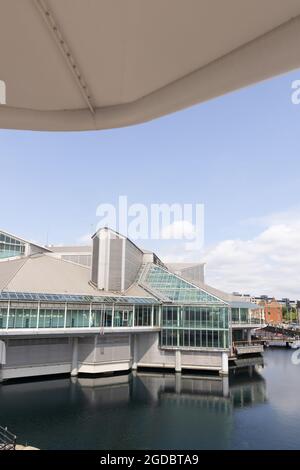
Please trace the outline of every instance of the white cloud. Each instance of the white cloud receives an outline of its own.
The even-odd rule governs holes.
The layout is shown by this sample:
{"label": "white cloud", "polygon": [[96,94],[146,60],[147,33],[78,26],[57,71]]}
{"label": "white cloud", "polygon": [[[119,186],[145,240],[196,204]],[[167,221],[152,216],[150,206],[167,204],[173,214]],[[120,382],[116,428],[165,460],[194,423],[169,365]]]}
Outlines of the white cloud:
{"label": "white cloud", "polygon": [[285,224],[285,223],[289,224],[293,220],[300,220],[300,206],[294,206],[286,210],[275,212],[268,214],[264,216],[257,217],[253,217],[243,220],[242,223],[244,225],[254,225],[264,227],[268,227],[272,225]]}
{"label": "white cloud", "polygon": [[[300,209],[295,207],[283,212],[273,213],[260,218],[248,220],[249,225],[256,224],[261,230],[257,236],[245,240],[237,239],[227,239],[203,251],[198,250],[191,252],[185,250],[185,242],[181,240],[168,245],[160,254],[163,260],[167,262],[196,262],[201,261],[206,263],[206,283],[228,292],[238,291],[245,294],[260,295],[265,294],[278,297],[289,297],[293,299],[300,299]],[[166,235],[170,234],[168,229]]]}
{"label": "white cloud", "polygon": [[300,298],[300,220],[291,219],[283,223],[272,225],[261,232],[258,236],[248,240],[224,240],[206,252],[203,259],[207,262],[207,281],[229,292],[236,291],[253,294],[266,294],[284,297]]}

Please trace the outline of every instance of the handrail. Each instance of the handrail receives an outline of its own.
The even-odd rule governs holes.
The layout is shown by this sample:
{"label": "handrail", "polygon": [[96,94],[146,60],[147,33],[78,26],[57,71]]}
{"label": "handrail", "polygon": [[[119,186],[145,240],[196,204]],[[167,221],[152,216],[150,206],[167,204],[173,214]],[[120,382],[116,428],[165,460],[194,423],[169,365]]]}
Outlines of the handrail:
{"label": "handrail", "polygon": [[260,345],[266,343],[275,341],[282,342],[292,342],[298,339],[294,338],[286,336],[287,337],[275,337],[269,338],[267,337],[259,339],[254,339],[250,341],[236,341],[232,343],[233,348],[234,347],[239,346],[243,346]]}
{"label": "handrail", "polygon": [[15,450],[17,437],[7,429],[7,427],[3,428],[5,427],[0,426],[0,450]]}

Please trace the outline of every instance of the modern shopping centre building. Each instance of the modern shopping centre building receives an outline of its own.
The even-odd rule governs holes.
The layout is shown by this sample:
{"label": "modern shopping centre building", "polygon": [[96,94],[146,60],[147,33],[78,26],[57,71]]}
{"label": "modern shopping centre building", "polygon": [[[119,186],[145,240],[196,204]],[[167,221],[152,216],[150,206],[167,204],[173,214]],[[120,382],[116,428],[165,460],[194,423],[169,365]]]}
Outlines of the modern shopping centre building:
{"label": "modern shopping centre building", "polygon": [[141,368],[158,368],[173,369],[179,372],[183,369],[208,370],[228,374],[229,364],[237,365],[240,358],[262,353],[262,347],[251,343],[251,331],[264,325],[263,311],[259,306],[213,288],[204,283],[204,266],[198,263],[190,264],[164,264],[155,253],[143,250],[127,238],[108,228],[102,228],[93,235],[92,246],[44,247],[0,230],[0,380],[51,374],[69,373],[73,376],[80,374],[97,374]]}

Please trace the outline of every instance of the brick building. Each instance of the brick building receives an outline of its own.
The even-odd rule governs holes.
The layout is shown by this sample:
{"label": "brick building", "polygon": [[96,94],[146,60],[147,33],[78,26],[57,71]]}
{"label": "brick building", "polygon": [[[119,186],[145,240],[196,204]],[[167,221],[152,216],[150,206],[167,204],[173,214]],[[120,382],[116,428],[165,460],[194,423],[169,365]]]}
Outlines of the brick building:
{"label": "brick building", "polygon": [[282,323],[283,319],[283,308],[281,304],[274,298],[271,300],[264,300],[260,302],[260,305],[262,305],[264,309],[264,311],[265,319],[266,323],[271,323],[275,324]]}

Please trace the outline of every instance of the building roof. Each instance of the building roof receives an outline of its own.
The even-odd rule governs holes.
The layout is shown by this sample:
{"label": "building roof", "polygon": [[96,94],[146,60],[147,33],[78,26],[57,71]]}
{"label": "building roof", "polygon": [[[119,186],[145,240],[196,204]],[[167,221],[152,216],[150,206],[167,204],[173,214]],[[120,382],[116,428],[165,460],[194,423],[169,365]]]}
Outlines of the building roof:
{"label": "building roof", "polygon": [[42,130],[82,130],[115,128],[143,122],[213,98],[250,84],[299,67],[300,59],[298,48],[300,41],[300,0],[200,0],[151,0],[96,0],[85,1],[55,0],[1,0],[0,28],[1,84],[3,92],[6,83],[6,105],[0,107],[0,128]]}
{"label": "building roof", "polygon": [[219,298],[225,302],[230,304],[231,307],[236,308],[257,308],[256,304],[252,302],[241,300],[237,301],[236,296],[232,294],[227,293],[221,290],[211,286],[203,282],[194,280],[193,284],[199,287],[210,294],[215,296]]}
{"label": "building roof", "polygon": [[105,293],[101,295],[88,295],[66,294],[53,294],[41,293],[19,292],[8,292],[0,291],[0,301],[28,301],[55,302],[92,303],[106,303],[129,304],[156,304],[158,303],[157,299],[150,297],[129,296],[105,295]]}
{"label": "building roof", "polygon": [[255,309],[259,308],[259,305],[255,303],[251,302],[239,301],[231,301],[230,304],[232,308],[242,308]]}
{"label": "building roof", "polygon": [[73,253],[80,254],[91,254],[92,252],[92,246],[90,245],[71,245],[73,246],[67,245],[61,245],[57,246],[53,245],[48,245],[46,248],[55,253],[61,253],[68,254],[66,253],[73,254]]}
{"label": "building roof", "polygon": [[167,263],[166,265],[168,268],[169,269],[173,271],[176,270],[182,270],[190,268],[198,267],[202,267],[205,266],[206,263],[200,263],[195,262],[191,263]]}
{"label": "building roof", "polygon": [[39,254],[15,260],[8,260],[0,263],[0,291],[21,292],[28,292],[60,294],[92,294],[96,295],[97,290],[89,284],[90,278],[90,269],[86,267],[58,258],[50,254]]}
{"label": "building roof", "polygon": [[138,281],[139,285],[149,292],[151,295],[155,296],[164,302],[175,302],[188,304],[201,303],[226,303],[228,302],[214,293],[209,292],[208,290],[189,280],[170,271],[166,268],[150,263],[146,263],[140,273]]}
{"label": "building roof", "polygon": [[141,286],[137,283],[135,282],[126,290],[125,295],[128,296],[148,297],[150,298],[152,297],[147,290],[146,290]]}
{"label": "building roof", "polygon": [[29,240],[16,235],[6,231],[7,230],[2,230],[0,227],[0,234],[2,234],[17,240],[23,243],[35,246],[35,247],[39,248],[43,251],[49,252],[51,251],[49,247],[45,246],[35,242]]}

